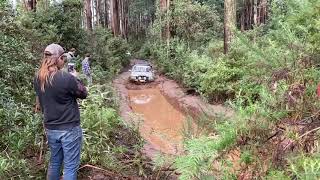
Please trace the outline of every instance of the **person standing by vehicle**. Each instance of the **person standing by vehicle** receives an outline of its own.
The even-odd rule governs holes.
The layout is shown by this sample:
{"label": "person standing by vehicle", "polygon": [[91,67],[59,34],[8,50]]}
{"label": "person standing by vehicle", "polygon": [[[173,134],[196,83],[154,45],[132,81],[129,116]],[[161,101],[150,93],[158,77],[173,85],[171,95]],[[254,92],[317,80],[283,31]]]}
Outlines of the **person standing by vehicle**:
{"label": "person standing by vehicle", "polygon": [[88,85],[91,85],[92,83],[92,78],[90,68],[90,60],[91,56],[88,52],[85,56],[85,57],[82,62],[82,71],[83,73],[86,77]]}
{"label": "person standing by vehicle", "polygon": [[80,80],[76,78],[77,75],[75,71],[70,73],[60,70],[63,68],[66,59],[63,48],[57,44],[50,44],[45,49],[43,58],[39,69],[34,80],[34,85],[38,101],[37,104],[42,110],[44,117],[44,126],[51,154],[48,168],[47,177],[48,180],[60,180],[60,170],[63,163],[63,180],[77,180],[77,170],[80,164],[80,155],[82,143],[82,130],[80,126],[80,114],[77,102],[77,98],[84,99],[87,97],[87,92],[86,88]]}

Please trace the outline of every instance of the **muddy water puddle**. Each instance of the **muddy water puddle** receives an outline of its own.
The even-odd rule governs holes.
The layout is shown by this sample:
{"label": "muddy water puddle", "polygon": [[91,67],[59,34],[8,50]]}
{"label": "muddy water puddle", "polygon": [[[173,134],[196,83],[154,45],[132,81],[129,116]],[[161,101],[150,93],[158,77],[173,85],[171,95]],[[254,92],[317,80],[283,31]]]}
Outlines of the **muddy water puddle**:
{"label": "muddy water puddle", "polygon": [[130,105],[133,111],[141,116],[140,132],[147,142],[151,144],[153,148],[164,153],[171,154],[177,154],[181,152],[181,148],[182,138],[183,138],[182,133],[186,118],[183,113],[179,111],[171,105],[161,93],[159,89],[155,88],[150,89],[136,90],[129,90],[128,93],[129,93]]}

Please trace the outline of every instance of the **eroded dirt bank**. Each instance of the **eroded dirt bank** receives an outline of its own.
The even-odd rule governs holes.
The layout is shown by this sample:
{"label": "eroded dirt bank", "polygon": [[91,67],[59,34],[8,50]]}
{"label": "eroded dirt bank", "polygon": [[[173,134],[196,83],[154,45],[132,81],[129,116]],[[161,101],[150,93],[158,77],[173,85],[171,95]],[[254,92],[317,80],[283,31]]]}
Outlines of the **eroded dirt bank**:
{"label": "eroded dirt bank", "polygon": [[[233,111],[221,105],[212,105],[205,102],[198,96],[191,95],[187,95],[184,89],[180,87],[177,83],[163,76],[157,77],[156,81],[148,84],[138,85],[128,82],[130,72],[122,72],[113,82],[113,84],[120,96],[120,112],[122,117],[128,122],[132,122],[139,125],[141,134],[147,142],[144,148],[144,150],[147,156],[152,157],[159,151],[169,154],[180,154],[182,151],[182,132],[186,124],[187,116],[195,117],[203,112],[211,116],[222,115],[231,116]],[[194,123],[191,123],[194,127]]]}

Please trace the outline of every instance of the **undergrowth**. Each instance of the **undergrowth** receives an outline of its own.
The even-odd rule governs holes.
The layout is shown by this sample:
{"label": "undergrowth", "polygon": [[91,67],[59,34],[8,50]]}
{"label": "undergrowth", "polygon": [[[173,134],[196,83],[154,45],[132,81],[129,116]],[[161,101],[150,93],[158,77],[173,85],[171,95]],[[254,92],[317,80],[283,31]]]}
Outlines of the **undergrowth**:
{"label": "undergrowth", "polygon": [[[187,88],[192,88],[212,103],[223,102],[235,111],[234,117],[220,119],[216,117],[205,118],[199,122],[206,121],[205,126],[212,130],[199,136],[187,136],[185,143],[185,153],[175,159],[175,166],[181,174],[180,179],[203,179],[208,178],[229,179],[245,176],[257,176],[270,179],[278,177],[304,179],[318,179],[318,167],[317,152],[309,152],[306,156],[301,154],[306,153],[301,147],[295,159],[289,159],[289,155],[283,155],[287,162],[280,167],[275,166],[272,157],[273,151],[277,152],[270,137],[274,134],[278,126],[285,122],[294,123],[317,113],[320,102],[316,95],[316,88],[320,79],[319,58],[319,1],[311,0],[291,0],[286,2],[273,0],[270,4],[271,16],[266,24],[244,32],[235,32],[230,51],[227,55],[222,54],[223,46],[222,41],[219,37],[219,27],[213,27],[212,31],[216,30],[215,35],[200,44],[195,40],[191,42],[190,38],[197,39],[211,32],[207,30],[200,33],[192,29],[193,34],[188,37],[177,33],[174,34],[168,43],[156,37],[162,36],[155,31],[164,26],[159,18],[151,27],[148,41],[142,48],[140,52],[151,58],[162,73],[172,78]],[[222,156],[236,147],[240,148],[241,169],[235,170],[234,163],[224,163],[226,156]],[[284,136],[295,142],[302,142],[299,138],[301,132],[297,129],[289,127],[284,126]],[[178,17],[169,18],[170,23],[177,25],[173,29],[180,26],[179,13],[185,13],[177,8],[172,10]],[[203,8],[195,9],[200,14],[207,8],[204,2]],[[270,148],[264,155],[257,153],[265,148]],[[312,132],[311,136],[315,138],[313,146],[320,142]],[[215,168],[216,163],[222,164],[222,168]],[[178,8],[184,2],[177,1]],[[187,19],[182,23],[189,23]],[[195,2],[193,6],[199,6]],[[212,26],[220,26],[218,23]],[[222,155],[221,159],[216,157]],[[190,24],[195,22],[190,20]],[[266,160],[267,157],[272,159]]]}

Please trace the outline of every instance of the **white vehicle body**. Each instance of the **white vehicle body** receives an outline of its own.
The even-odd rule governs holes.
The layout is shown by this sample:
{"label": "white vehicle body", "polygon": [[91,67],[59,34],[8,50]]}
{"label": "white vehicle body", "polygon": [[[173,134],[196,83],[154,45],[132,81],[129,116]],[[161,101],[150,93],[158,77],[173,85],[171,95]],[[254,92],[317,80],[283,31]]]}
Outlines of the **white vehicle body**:
{"label": "white vehicle body", "polygon": [[154,72],[152,68],[149,64],[137,64],[132,67],[130,76],[130,80],[136,82],[147,82],[154,81]]}

